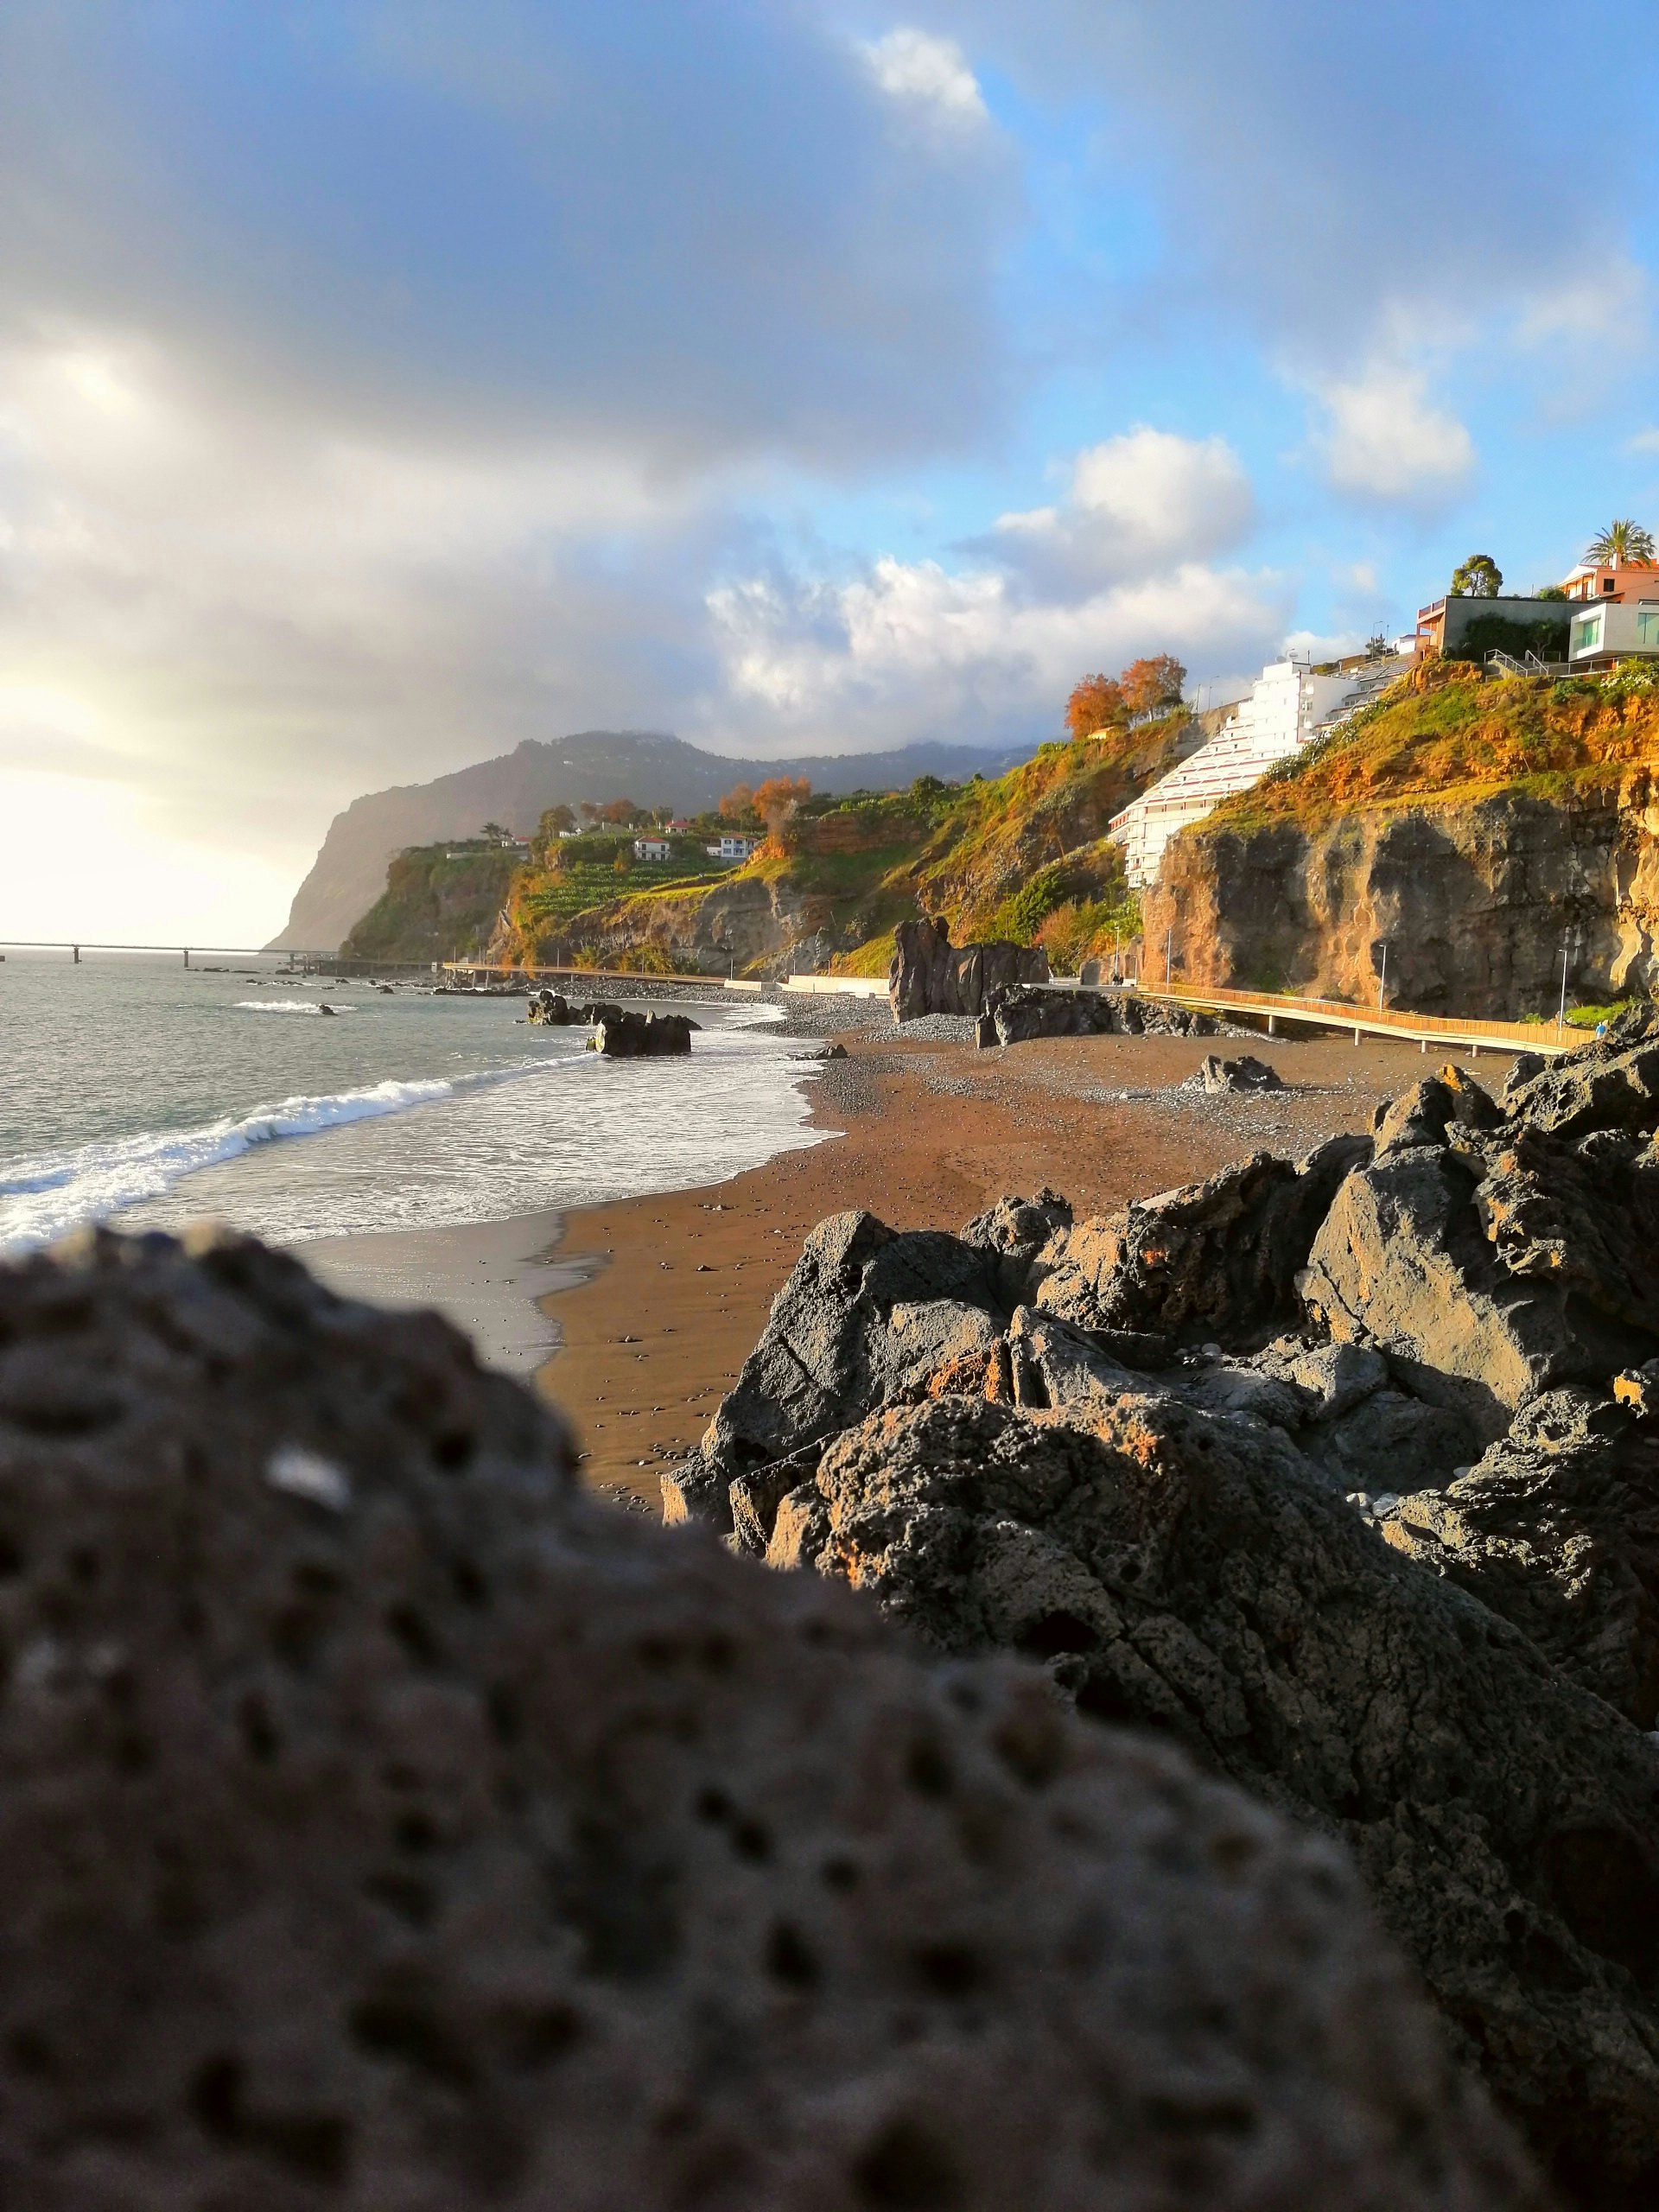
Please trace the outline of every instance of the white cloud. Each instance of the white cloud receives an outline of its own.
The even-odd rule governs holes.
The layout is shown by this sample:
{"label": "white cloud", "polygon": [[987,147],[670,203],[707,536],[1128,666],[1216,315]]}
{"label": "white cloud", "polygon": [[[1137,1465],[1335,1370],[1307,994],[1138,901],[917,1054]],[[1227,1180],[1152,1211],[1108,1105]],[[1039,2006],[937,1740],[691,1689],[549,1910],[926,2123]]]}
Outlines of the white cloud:
{"label": "white cloud", "polygon": [[1619,255],[1524,299],[1516,323],[1516,336],[1522,345],[1535,349],[1563,344],[1581,351],[1590,350],[1603,357],[1645,353],[1649,340],[1652,281],[1646,271],[1626,257]]}
{"label": "white cloud", "polygon": [[1368,365],[1356,378],[1319,380],[1313,387],[1326,416],[1314,440],[1332,488],[1380,501],[1421,505],[1438,504],[1460,490],[1473,474],[1477,454],[1468,430],[1457,417],[1433,402],[1422,369],[1384,358]]}
{"label": "white cloud", "polygon": [[874,745],[897,734],[944,735],[963,724],[981,732],[1058,726],[1061,705],[1071,687],[1087,669],[1116,666],[1140,654],[1171,650],[1198,672],[1262,659],[1282,633],[1287,599],[1278,577],[1184,563],[1140,582],[1121,582],[1072,601],[1034,601],[997,570],[950,571],[936,562],[906,563],[887,556],[852,582],[840,585],[749,582],[711,593],[708,602],[721,640],[727,683],[733,693],[757,700],[791,726],[791,736],[803,746],[843,730],[856,714],[861,739]]}
{"label": "white cloud", "polygon": [[893,99],[912,104],[938,121],[959,127],[982,122],[988,114],[980,86],[957,41],[911,28],[899,27],[861,48],[880,89]]}
{"label": "white cloud", "polygon": [[1643,455],[1659,455],[1659,428],[1650,428],[1638,433],[1629,441],[1628,450],[1633,454]]}
{"label": "white cloud", "polygon": [[1004,515],[998,519],[995,542],[1001,556],[1036,574],[1053,589],[1069,582],[1077,588],[1145,574],[1148,569],[1210,556],[1239,543],[1255,521],[1255,499],[1249,478],[1235,451],[1218,435],[1195,442],[1143,424],[1081,452],[1071,464],[1068,497],[1064,504]]}

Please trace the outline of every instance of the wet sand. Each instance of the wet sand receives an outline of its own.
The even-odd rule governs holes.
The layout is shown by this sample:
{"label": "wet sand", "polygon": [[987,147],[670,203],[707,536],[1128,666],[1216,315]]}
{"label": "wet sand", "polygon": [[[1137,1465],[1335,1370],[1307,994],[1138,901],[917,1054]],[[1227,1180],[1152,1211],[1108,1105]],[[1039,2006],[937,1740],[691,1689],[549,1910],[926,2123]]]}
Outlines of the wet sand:
{"label": "wet sand", "polygon": [[[659,1468],[693,1445],[755,1340],[810,1226],[833,1211],[865,1205],[896,1227],[959,1227],[1007,1192],[1033,1193],[1045,1183],[1070,1198],[1081,1216],[1207,1175],[1260,1149],[1296,1155],[1335,1132],[1368,1129],[1375,1109],[1444,1061],[1389,1042],[1097,1038],[1044,1040],[985,1054],[969,1046],[913,1043],[887,1035],[847,1038],[849,1058],[829,1064],[817,1083],[813,1119],[838,1136],[711,1187],[573,1211],[556,1250],[567,1282],[542,1299],[557,1325],[560,1347],[536,1374],[536,1387],[567,1412],[594,1483],[658,1508]],[[1211,1051],[1250,1052],[1274,1065],[1289,1089],[1282,1093],[1216,1100],[1173,1089]],[[1483,1053],[1473,1071],[1490,1083],[1500,1082],[1508,1058]]]}

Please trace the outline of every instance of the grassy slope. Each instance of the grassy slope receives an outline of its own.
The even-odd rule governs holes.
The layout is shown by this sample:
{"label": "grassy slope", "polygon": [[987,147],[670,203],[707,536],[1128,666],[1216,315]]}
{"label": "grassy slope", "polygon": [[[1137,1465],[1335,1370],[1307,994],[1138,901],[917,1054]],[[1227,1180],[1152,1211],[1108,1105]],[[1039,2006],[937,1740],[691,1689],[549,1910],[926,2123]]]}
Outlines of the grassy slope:
{"label": "grassy slope", "polygon": [[[1188,722],[1179,715],[1135,730],[1041,747],[1033,758],[1001,778],[947,787],[925,779],[905,792],[813,799],[740,874],[787,891],[806,929],[828,931],[842,949],[832,963],[842,973],[886,973],[895,923],[924,912],[947,916],[957,940],[999,935],[1046,945],[1061,971],[1135,928],[1137,916],[1123,876],[1121,852],[1103,836],[1112,815],[1191,747]],[[636,938],[650,931],[650,909],[637,899],[590,919],[627,930]]]}
{"label": "grassy slope", "polygon": [[626,942],[630,964],[652,965],[654,938],[668,966],[667,940],[683,931],[698,893],[714,883],[751,879],[776,884],[813,930],[823,929],[843,949],[834,964],[849,972],[886,972],[895,923],[924,912],[945,915],[957,940],[994,935],[1045,944],[1059,971],[1134,931],[1138,918],[1122,874],[1121,851],[1103,838],[1110,817],[1192,747],[1191,726],[1179,715],[1134,730],[1040,747],[1033,758],[1001,778],[948,787],[925,779],[906,792],[815,798],[742,869],[725,868],[690,846],[667,868],[640,868],[628,858],[628,840],[593,837],[562,847],[553,867],[533,864],[513,876],[474,874],[471,859],[444,863],[442,848],[424,849],[394,861],[386,894],[353,933],[373,957],[437,957],[489,933],[504,906],[513,925],[499,948],[510,958],[533,963],[563,956],[602,957],[607,938]]}
{"label": "grassy slope", "polygon": [[464,955],[488,938],[515,872],[514,856],[498,847],[459,851],[453,861],[447,856],[455,847],[441,845],[408,849],[391,859],[383,896],[355,925],[340,949],[342,957],[393,962],[448,959],[458,949]]}
{"label": "grassy slope", "polygon": [[1554,683],[1548,679],[1487,678],[1470,664],[1430,662],[1322,746],[1287,762],[1249,791],[1221,803],[1188,837],[1291,821],[1312,828],[1352,811],[1413,804],[1454,804],[1511,790],[1548,795],[1605,787],[1634,766],[1659,767],[1659,687],[1642,676]]}

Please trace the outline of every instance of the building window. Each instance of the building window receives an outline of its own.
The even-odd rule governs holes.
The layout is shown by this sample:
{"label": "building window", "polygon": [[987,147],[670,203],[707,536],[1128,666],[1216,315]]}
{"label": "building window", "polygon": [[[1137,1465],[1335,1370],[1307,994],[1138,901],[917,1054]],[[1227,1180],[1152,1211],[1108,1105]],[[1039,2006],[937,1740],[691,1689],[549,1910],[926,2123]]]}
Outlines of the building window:
{"label": "building window", "polygon": [[1601,642],[1604,616],[1599,611],[1593,614],[1579,620],[1573,626],[1574,632],[1572,650],[1574,657],[1599,650]]}
{"label": "building window", "polygon": [[1604,594],[1611,594],[1616,591],[1616,579],[1610,577],[1602,579],[1601,589]]}
{"label": "building window", "polygon": [[1644,604],[1638,608],[1637,615],[1637,644],[1644,648],[1659,650],[1659,605]]}

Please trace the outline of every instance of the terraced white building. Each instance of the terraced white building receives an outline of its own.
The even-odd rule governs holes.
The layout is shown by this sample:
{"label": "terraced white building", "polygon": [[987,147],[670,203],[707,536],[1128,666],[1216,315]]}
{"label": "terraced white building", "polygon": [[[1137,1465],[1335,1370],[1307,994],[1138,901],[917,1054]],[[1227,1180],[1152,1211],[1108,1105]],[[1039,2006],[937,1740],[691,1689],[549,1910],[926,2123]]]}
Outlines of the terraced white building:
{"label": "terraced white building", "polygon": [[1316,674],[1306,662],[1292,658],[1268,665],[1217,734],[1149,788],[1111,820],[1108,835],[1125,846],[1127,878],[1133,887],[1142,887],[1155,878],[1169,836],[1205,817],[1222,798],[1248,788],[1273,766],[1360,706],[1410,665],[1402,656],[1330,675]]}

